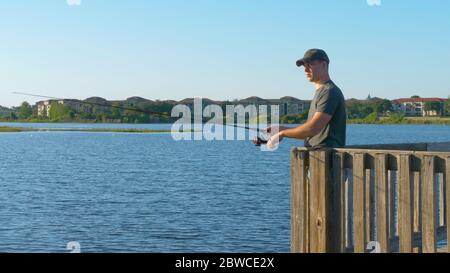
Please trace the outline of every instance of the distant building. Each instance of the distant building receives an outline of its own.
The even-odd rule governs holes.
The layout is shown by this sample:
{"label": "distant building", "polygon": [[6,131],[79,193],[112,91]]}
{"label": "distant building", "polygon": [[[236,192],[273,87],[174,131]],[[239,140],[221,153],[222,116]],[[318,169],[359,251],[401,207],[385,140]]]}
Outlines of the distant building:
{"label": "distant building", "polygon": [[292,97],[287,96],[280,98],[280,99],[278,103],[280,106],[280,115],[300,114],[301,113],[309,110],[311,102],[311,101],[306,100],[302,100]]}
{"label": "distant building", "polygon": [[286,96],[279,99],[264,99],[257,97],[250,97],[246,99],[238,101],[239,104],[248,105],[254,105],[257,107],[260,105],[268,105],[266,106],[275,105],[279,105],[279,113],[282,117],[284,115],[299,114],[305,111],[308,111],[311,103],[311,101],[305,100],[301,100],[294,97]]}
{"label": "distant building", "polygon": [[68,106],[72,109],[76,111],[80,111],[83,104],[82,103],[77,101],[78,100],[68,100],[64,99],[62,100],[52,100],[40,101],[36,103],[35,107],[37,111],[37,115],[40,116],[49,117],[50,115],[51,106],[53,102]]}
{"label": "distant building", "polygon": [[[50,113],[51,105],[53,102],[58,102],[55,100],[47,100],[45,101],[40,101],[36,103],[37,115],[40,116],[49,117]],[[60,102],[62,102],[61,100]]]}
{"label": "distant building", "polygon": [[[392,101],[394,110],[403,114],[406,116],[436,116],[441,115],[444,111],[444,105],[447,99],[437,98],[403,98],[397,99]],[[440,111],[425,111],[425,102],[436,102],[440,103]]]}
{"label": "distant building", "polygon": [[[264,105],[269,106],[267,110],[270,114],[270,105],[279,105],[280,115],[299,114],[305,111],[308,111],[311,103],[311,101],[306,100],[302,100],[292,97],[283,97],[279,99],[265,99],[253,96],[248,98],[231,102],[223,101],[216,101],[205,98],[202,98],[202,103],[203,109],[209,105],[216,105],[220,106],[225,110],[225,105],[230,103],[230,104],[246,106],[250,105],[254,105],[258,110],[260,106]],[[194,102],[194,98],[187,98],[178,102],[178,104],[182,104],[187,106],[193,111]]]}
{"label": "distant building", "polygon": [[[108,111],[110,105],[118,105],[124,107],[137,108],[144,103],[153,105],[161,103],[165,103],[173,105],[182,104],[188,106],[193,112],[194,108],[194,98],[187,98],[180,101],[167,100],[163,101],[156,100],[156,101],[149,100],[139,97],[130,97],[123,101],[116,100],[114,101],[107,101],[106,99],[98,97],[92,97],[82,101],[69,99],[57,100],[49,100],[37,102],[35,106],[38,116],[43,116],[47,117],[50,115],[51,105],[55,102],[69,106],[75,112],[80,112],[90,114],[94,114],[99,111]],[[248,98],[231,102],[227,101],[217,101],[206,98],[202,98],[202,111],[209,105],[218,105],[225,111],[225,105],[230,104],[247,106],[252,105],[256,106],[256,109],[263,105],[268,106],[267,110],[269,115],[271,109],[270,105],[279,105],[280,116],[287,115],[295,115],[309,110],[311,101],[307,100],[303,100],[293,97],[286,96],[279,99],[265,99],[254,96]]]}

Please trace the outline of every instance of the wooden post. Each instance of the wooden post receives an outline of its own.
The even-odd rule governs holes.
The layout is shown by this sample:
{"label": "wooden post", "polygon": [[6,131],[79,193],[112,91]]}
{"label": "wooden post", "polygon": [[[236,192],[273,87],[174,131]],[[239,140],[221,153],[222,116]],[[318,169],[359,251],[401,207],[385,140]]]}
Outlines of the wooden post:
{"label": "wooden post", "polygon": [[440,175],[438,175],[437,174],[436,179],[439,183],[439,219],[439,223],[438,227],[446,225],[445,224],[445,216],[444,218],[445,209],[444,205],[445,203],[444,199],[445,195],[444,191],[445,189],[444,182],[445,184],[444,177]]}
{"label": "wooden post", "polygon": [[[416,233],[421,231],[421,197],[420,188],[421,182],[420,172],[414,172],[413,193],[414,197],[414,201],[413,226],[413,231]],[[416,247],[412,249],[414,253],[420,253],[422,252],[422,248],[420,247]]]}
{"label": "wooden post", "polygon": [[304,180],[304,193],[305,199],[303,211],[305,221],[302,223],[303,227],[303,234],[305,246],[305,250],[306,254],[311,252],[310,245],[310,212],[309,214],[310,208],[310,187],[311,177],[310,168],[309,153],[310,152],[302,154],[306,157],[304,157],[305,166],[304,171],[305,169]]}
{"label": "wooden post", "polygon": [[296,148],[292,148],[291,153],[291,253],[299,253],[304,252],[303,245],[303,241],[301,229],[301,223],[302,219],[301,210],[301,202],[305,201],[300,198],[301,194],[300,175],[300,161],[298,157],[298,151]]}
{"label": "wooden post", "polygon": [[291,186],[291,252],[296,253],[306,253],[309,251],[308,244],[308,228],[307,224],[308,218],[307,189],[308,155],[308,151],[300,151],[294,147],[291,152],[291,175],[292,179]]}
{"label": "wooden post", "polygon": [[412,202],[411,180],[410,173],[411,175],[410,166],[410,155],[401,155],[398,157],[399,175],[399,194],[398,198],[399,210],[399,231],[400,247],[399,249],[401,253],[412,253],[413,231],[413,224],[412,220],[413,216],[413,212],[411,208]]}
{"label": "wooden post", "polygon": [[300,207],[301,214],[300,229],[301,233],[300,234],[301,239],[302,237],[301,244],[301,249],[302,253],[309,253],[309,201],[308,197],[309,185],[309,179],[308,175],[309,167],[309,152],[305,151],[301,151],[299,154],[300,164],[300,170],[301,174],[299,178],[300,178],[300,200],[301,198]]}
{"label": "wooden post", "polygon": [[331,202],[332,198],[331,195],[332,193],[330,185],[329,172],[330,166],[329,151],[314,151],[310,153],[310,168],[311,173],[310,190],[310,241],[310,252],[315,253],[319,253],[332,252],[334,248],[331,238],[332,234],[332,220],[331,216],[332,210]]}
{"label": "wooden post", "polygon": [[364,198],[365,202],[364,207],[365,213],[365,245],[367,246],[368,242],[372,241],[371,240],[371,197],[370,199],[371,191],[371,181],[372,183],[371,170],[369,169],[365,169],[365,182],[364,180],[365,186],[364,184],[365,192],[365,196]]}
{"label": "wooden post", "polygon": [[353,195],[354,197],[353,190],[353,169],[346,169],[346,184],[345,182],[346,190],[346,205],[345,209],[346,213],[345,215],[346,233],[346,245],[350,247],[350,246],[354,246],[354,242],[353,235],[354,227],[353,216],[354,212]]}
{"label": "wooden post", "polygon": [[365,210],[364,203],[365,205],[364,178],[365,174],[364,169],[364,153],[357,153],[353,155],[353,190],[354,222],[354,249],[355,253],[365,253],[365,227],[364,229],[365,221]]}
{"label": "wooden post", "polygon": [[332,214],[333,220],[336,224],[333,237],[335,240],[333,245],[337,247],[334,250],[334,252],[342,253],[346,253],[345,234],[345,221],[346,217],[345,202],[345,186],[344,163],[344,153],[335,152],[333,155],[333,177],[332,181],[333,185],[333,198],[334,196],[333,205],[334,209]]}
{"label": "wooden post", "polygon": [[389,201],[388,183],[387,160],[387,154],[377,154],[375,159],[376,185],[376,196],[377,200],[376,204],[377,208],[377,240],[380,244],[380,249],[382,253],[388,253],[390,248],[389,231],[388,221],[389,211],[388,201]]}
{"label": "wooden post", "polygon": [[424,155],[422,161],[422,207],[422,244],[423,244],[422,248],[424,253],[436,253],[436,220],[435,215],[436,197],[435,174],[434,170],[435,156]]}
{"label": "wooden post", "polygon": [[398,231],[397,227],[398,221],[396,223],[396,218],[397,216],[395,208],[396,202],[397,201],[396,197],[396,195],[398,199],[397,190],[396,184],[397,185],[396,179],[397,181],[396,171],[389,170],[389,179],[388,183],[389,193],[389,216],[388,220],[389,226],[389,238],[393,238],[398,235]]}

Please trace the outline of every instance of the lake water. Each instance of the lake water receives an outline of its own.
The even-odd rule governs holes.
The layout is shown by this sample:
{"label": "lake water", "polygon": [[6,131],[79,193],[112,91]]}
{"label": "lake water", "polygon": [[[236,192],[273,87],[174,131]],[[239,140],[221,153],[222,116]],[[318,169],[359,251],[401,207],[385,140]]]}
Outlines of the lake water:
{"label": "lake water", "polygon": [[[169,133],[157,134],[53,132],[0,133],[0,252],[66,252],[67,242],[78,241],[82,252],[290,252],[290,147],[303,145],[302,141],[285,140],[276,152],[263,152],[248,141],[174,141]],[[450,126],[385,125],[349,125],[348,130],[348,144],[427,142],[450,141]],[[143,125],[127,124],[22,124],[0,123],[0,126],[8,126],[50,128],[116,128],[171,129],[169,124]]]}

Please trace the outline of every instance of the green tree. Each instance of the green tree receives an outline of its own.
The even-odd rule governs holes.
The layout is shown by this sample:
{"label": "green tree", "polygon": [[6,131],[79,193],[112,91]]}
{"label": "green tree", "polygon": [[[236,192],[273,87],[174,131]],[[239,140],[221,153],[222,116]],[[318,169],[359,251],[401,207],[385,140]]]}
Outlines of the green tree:
{"label": "green tree", "polygon": [[23,102],[19,108],[18,111],[18,115],[20,119],[26,119],[32,116],[32,108],[28,102]]}
{"label": "green tree", "polygon": [[421,97],[417,95],[413,95],[413,96],[410,97],[412,98],[419,98]]}
{"label": "green tree", "polygon": [[366,117],[372,113],[376,111],[375,110],[372,106],[363,105],[361,111],[364,117]]}
{"label": "green tree", "polygon": [[361,113],[359,105],[355,103],[354,103],[347,105],[347,107],[346,108],[348,116],[351,118],[357,118],[361,117]]}
{"label": "green tree", "polygon": [[63,104],[61,104],[57,102],[53,102],[52,101],[51,106],[49,113],[49,118],[52,120],[56,121],[60,121],[65,120],[65,121],[70,120],[74,117],[74,114],[72,110],[67,106]]}
{"label": "green tree", "polygon": [[442,107],[440,102],[426,102],[424,106],[424,110],[428,112],[429,111],[435,111],[439,114],[441,114],[442,110]]}
{"label": "green tree", "polygon": [[[121,119],[122,117],[121,110],[118,108],[113,107],[111,110],[110,118],[115,119]],[[118,106],[120,105],[114,104],[114,106]]]}
{"label": "green tree", "polygon": [[174,105],[166,102],[158,102],[154,104],[153,104],[151,108],[152,109],[146,109],[144,110],[148,110],[159,113],[165,113],[170,114],[171,111]]}
{"label": "green tree", "polygon": [[376,112],[381,114],[385,113],[389,111],[393,111],[392,102],[389,100],[385,99],[376,103],[375,107],[376,111]]}
{"label": "green tree", "polygon": [[8,118],[13,120],[17,119],[17,116],[15,112],[11,112],[8,116]]}
{"label": "green tree", "polygon": [[372,113],[368,115],[365,119],[365,122],[370,123],[376,123],[380,120],[379,119],[377,112],[372,112]]}
{"label": "green tree", "polygon": [[386,123],[393,124],[398,124],[403,122],[404,120],[404,116],[400,114],[394,113],[395,114],[391,114],[387,120],[385,120]]}

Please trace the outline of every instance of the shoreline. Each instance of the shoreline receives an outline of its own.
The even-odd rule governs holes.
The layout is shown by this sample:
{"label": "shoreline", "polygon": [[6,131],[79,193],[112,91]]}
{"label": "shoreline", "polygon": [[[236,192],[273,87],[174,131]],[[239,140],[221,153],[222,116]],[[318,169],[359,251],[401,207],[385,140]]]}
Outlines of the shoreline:
{"label": "shoreline", "polygon": [[[88,128],[84,129],[80,128],[30,128],[18,127],[0,126],[0,133],[7,133],[30,132],[91,132],[98,133],[96,132],[115,133],[169,133],[176,132],[171,130],[145,129],[133,129],[111,128]],[[183,133],[194,132],[192,131],[183,131]]]}
{"label": "shoreline", "polygon": [[355,124],[378,125],[450,125],[450,117],[434,118],[418,117],[405,117],[400,120],[396,121],[389,120],[388,118],[381,118],[377,120],[355,119],[351,119],[347,120],[347,124]]}
{"label": "shoreline", "polygon": [[[450,116],[436,117],[406,117],[400,116],[396,117],[394,116],[392,117],[373,117],[359,118],[347,119],[347,124],[364,124],[371,125],[375,124],[382,125],[450,125]],[[112,125],[127,124],[159,124],[163,125],[172,124],[174,122],[141,123],[126,123],[109,121],[103,122],[97,122],[94,120],[81,120],[63,121],[41,120],[32,119],[30,120],[19,120],[21,119],[14,120],[0,119],[0,127],[2,127],[1,123],[11,123],[18,124],[23,123],[27,124],[32,123],[41,124],[45,123],[54,124],[64,123],[69,124],[114,124]],[[301,124],[307,121],[305,120],[297,120],[289,122],[283,122],[282,123],[280,119],[280,124]]]}
{"label": "shoreline", "polygon": [[[135,123],[118,123],[96,122],[78,122],[72,121],[67,122],[43,121],[39,122],[33,121],[19,121],[0,121],[0,129],[0,133],[29,132],[104,132],[127,133],[170,133],[174,131],[167,129],[148,129],[126,128],[38,128],[2,125],[1,123],[7,123],[20,125],[21,124],[29,124],[33,123],[40,124],[46,123],[53,124],[109,124],[113,125],[124,124],[124,125],[131,124],[137,124]],[[405,117],[400,120],[393,121],[386,118],[380,118],[375,120],[357,119],[348,119],[346,124],[353,125],[433,125],[450,126],[450,117]],[[162,125],[173,124],[171,123],[137,123],[143,125],[147,124]],[[285,125],[300,125],[296,123],[286,123]],[[193,130],[188,131],[182,131],[185,132],[193,132]]]}

